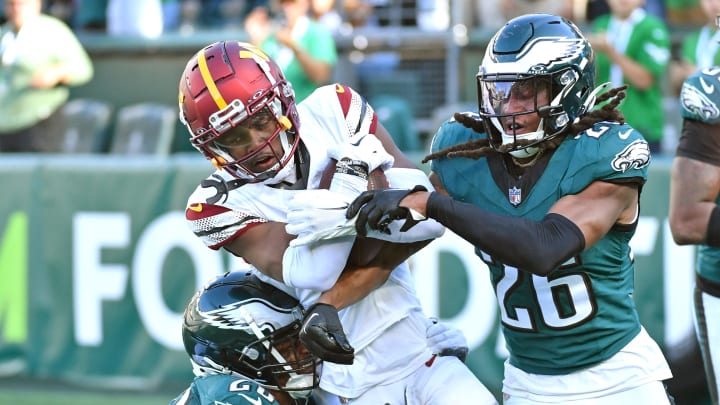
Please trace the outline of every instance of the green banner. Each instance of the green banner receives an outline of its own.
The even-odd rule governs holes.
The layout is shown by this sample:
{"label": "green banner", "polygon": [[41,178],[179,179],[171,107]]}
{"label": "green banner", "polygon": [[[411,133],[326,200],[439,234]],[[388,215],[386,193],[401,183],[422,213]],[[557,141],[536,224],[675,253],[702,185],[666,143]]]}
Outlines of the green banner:
{"label": "green banner", "polygon": [[[179,156],[168,159],[83,156],[46,157],[3,156],[0,162],[0,188],[4,193],[0,206],[0,376],[37,376],[99,387],[143,389],[190,381],[192,371],[181,346],[180,325],[182,312],[188,299],[210,276],[242,265],[240,260],[206,248],[188,229],[183,214],[187,196],[212,169],[203,158]],[[475,256],[471,246],[449,231],[411,259],[419,294],[428,315],[439,317],[464,330],[472,350],[467,364],[497,395],[501,384],[505,347],[498,326],[498,310],[484,264]],[[681,361],[685,355],[681,349],[692,337],[691,299],[693,248],[681,248],[673,244],[667,226],[669,161],[653,161],[649,182],[643,192],[642,215],[633,246],[637,267],[635,296],[644,325],[673,361]],[[682,378],[703,379],[698,365]]]}

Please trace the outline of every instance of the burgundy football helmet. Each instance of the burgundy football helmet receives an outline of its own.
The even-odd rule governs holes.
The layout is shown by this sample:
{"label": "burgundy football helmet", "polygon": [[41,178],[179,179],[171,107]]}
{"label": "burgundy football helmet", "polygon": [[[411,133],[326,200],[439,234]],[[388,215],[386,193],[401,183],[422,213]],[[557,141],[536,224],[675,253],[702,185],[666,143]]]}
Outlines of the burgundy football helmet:
{"label": "burgundy football helmet", "polygon": [[[283,168],[291,169],[294,153],[299,143],[299,121],[292,87],[276,63],[260,49],[248,43],[233,41],[224,41],[211,44],[197,52],[188,62],[179,82],[179,98],[180,120],[190,131],[190,142],[219,169],[223,169],[235,177],[252,182],[264,181],[278,176]],[[278,124],[274,133],[261,145],[240,158],[233,158],[228,151],[217,139],[229,130],[238,126],[260,112],[269,113]],[[269,152],[278,162],[263,172],[253,172],[250,163],[254,157]],[[270,144],[279,136],[283,150],[278,150]]]}

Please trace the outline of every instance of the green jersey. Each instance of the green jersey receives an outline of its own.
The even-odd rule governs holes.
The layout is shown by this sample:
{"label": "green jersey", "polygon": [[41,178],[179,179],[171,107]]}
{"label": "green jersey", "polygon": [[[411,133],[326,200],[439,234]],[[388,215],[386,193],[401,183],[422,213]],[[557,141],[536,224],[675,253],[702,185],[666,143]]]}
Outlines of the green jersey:
{"label": "green jersey", "polygon": [[642,133],[648,141],[658,142],[663,138],[664,114],[662,105],[663,95],[663,84],[670,57],[671,45],[669,31],[664,22],[639,8],[634,11],[626,21],[620,23],[609,15],[599,17],[593,22],[592,31],[606,34],[609,41],[617,51],[641,65],[653,75],[653,82],[649,87],[642,89],[633,85],[623,76],[620,68],[612,62],[606,54],[597,51],[596,55],[597,83],[612,82],[614,87],[624,83],[628,84],[627,96],[619,106],[629,124]]}
{"label": "green jersey", "polygon": [[[546,278],[501,263],[489,253],[476,249],[476,253],[488,266],[499,306],[502,328],[510,355],[510,363],[526,372],[547,375],[565,374],[592,366],[611,357],[632,340],[642,330],[633,300],[634,262],[629,242],[635,231],[635,225],[615,226],[599,241],[555,270]],[[577,136],[568,136],[559,146],[532,185],[512,178],[505,169],[500,154],[494,153],[476,160],[467,158],[441,158],[432,161],[431,167],[451,196],[456,200],[474,204],[496,214],[540,221],[562,196],[579,193],[594,181],[645,183],[649,158],[645,139],[630,126],[601,121]],[[432,142],[433,152],[483,136],[451,120],[442,125]],[[517,249],[523,249],[523,240],[517,240]]]}
{"label": "green jersey", "polygon": [[[301,17],[293,31],[293,39],[302,52],[306,52],[314,59],[334,66],[337,62],[337,52],[333,34],[323,26],[307,17]],[[272,58],[276,61],[284,73],[286,78],[291,84],[295,92],[295,98],[297,103],[301,102],[317,88],[326,83],[315,83],[308,76],[299,60],[293,52],[279,43],[273,34],[261,44],[261,48]]]}
{"label": "green jersey", "polygon": [[249,379],[235,375],[223,374],[213,374],[205,376],[196,377],[188,388],[176,398],[170,402],[170,405],[214,405],[218,404],[235,405],[275,405],[279,404],[271,393],[255,382]]}
{"label": "green jersey", "polygon": [[[684,119],[698,121],[711,126],[700,128],[703,130],[684,130],[681,142],[678,146],[677,155],[715,165],[720,166],[720,121],[720,66],[699,71],[689,77],[683,84],[680,96],[681,114]],[[696,272],[705,279],[720,283],[720,249],[705,245],[699,245],[696,267]],[[720,196],[717,197],[716,204],[720,204]]]}

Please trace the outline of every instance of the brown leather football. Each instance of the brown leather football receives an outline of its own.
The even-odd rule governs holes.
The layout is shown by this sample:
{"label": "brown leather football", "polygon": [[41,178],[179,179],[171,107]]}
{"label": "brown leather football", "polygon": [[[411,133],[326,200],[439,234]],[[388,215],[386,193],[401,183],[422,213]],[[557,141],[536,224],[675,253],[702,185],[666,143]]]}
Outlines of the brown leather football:
{"label": "brown leather football", "polygon": [[[384,172],[381,168],[377,168],[369,173],[367,190],[388,189],[389,184]],[[332,178],[335,172],[336,160],[332,159],[323,172],[320,183],[320,189],[329,189]]]}
{"label": "brown leather football", "polygon": [[[363,238],[358,238],[355,243],[351,252],[348,258],[348,264],[363,267],[368,265],[374,260],[379,258],[379,253],[384,245],[383,241],[377,239]],[[384,172],[381,168],[377,168],[368,175],[368,190],[387,189],[389,184]],[[325,189],[329,189],[332,178],[335,173],[336,160],[332,159],[323,172],[320,183],[320,188]]]}

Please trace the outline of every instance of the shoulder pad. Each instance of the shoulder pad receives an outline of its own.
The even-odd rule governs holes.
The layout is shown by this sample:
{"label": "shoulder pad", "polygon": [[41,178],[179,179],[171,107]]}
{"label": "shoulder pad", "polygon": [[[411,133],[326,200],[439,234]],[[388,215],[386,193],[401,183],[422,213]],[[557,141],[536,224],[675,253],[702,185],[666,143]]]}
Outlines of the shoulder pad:
{"label": "shoulder pad", "polygon": [[647,172],[651,157],[648,144],[640,132],[629,125],[612,122],[598,122],[591,128],[574,137],[577,142],[572,152],[572,159],[579,172],[585,172],[595,180],[610,180],[622,178],[636,177],[647,178]]}
{"label": "shoulder pad", "polygon": [[223,374],[213,374],[196,378],[193,383],[194,387],[197,392],[202,404],[218,404],[222,403],[233,404],[279,405],[279,404],[272,394],[256,382],[250,379],[235,375]]}
{"label": "shoulder pad", "polygon": [[[431,147],[431,151],[433,153],[451,146],[464,143],[473,140],[486,137],[485,133],[479,133],[470,128],[466,127],[451,117],[441,124],[432,140]],[[465,114],[470,114],[475,115],[478,120],[481,119],[477,113],[466,112]]]}
{"label": "shoulder pad", "polygon": [[710,124],[720,123],[720,68],[715,67],[701,70],[695,73],[685,80],[682,86],[680,96],[681,114],[683,118],[696,120]]}

